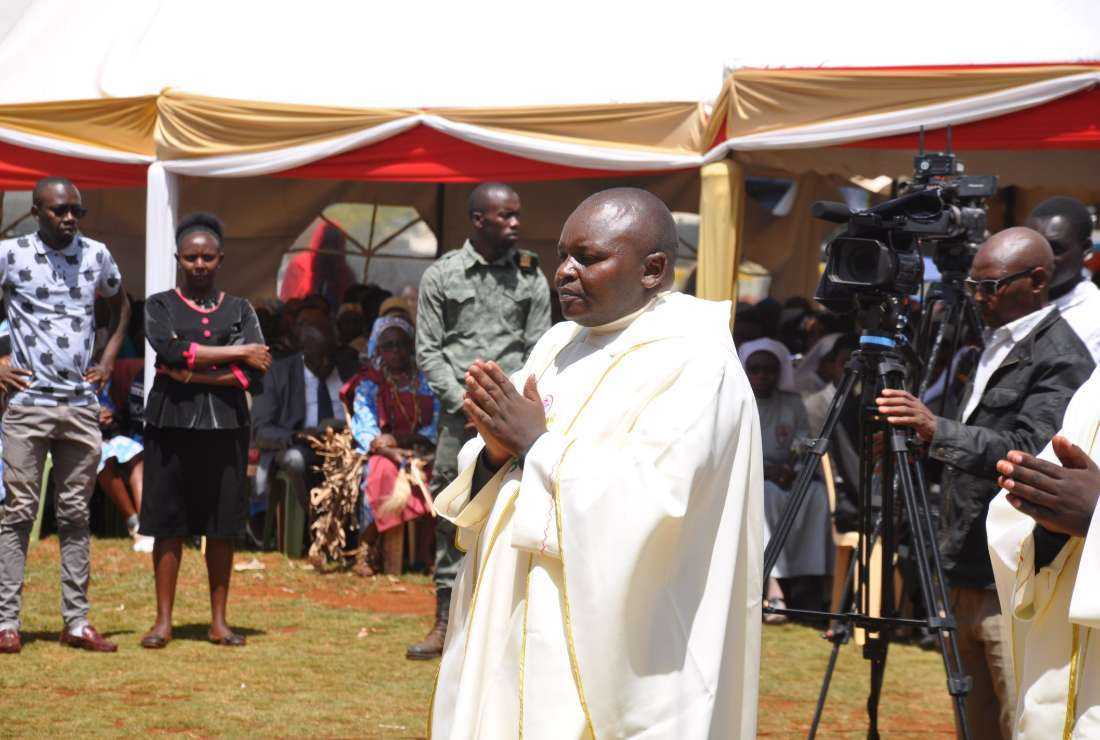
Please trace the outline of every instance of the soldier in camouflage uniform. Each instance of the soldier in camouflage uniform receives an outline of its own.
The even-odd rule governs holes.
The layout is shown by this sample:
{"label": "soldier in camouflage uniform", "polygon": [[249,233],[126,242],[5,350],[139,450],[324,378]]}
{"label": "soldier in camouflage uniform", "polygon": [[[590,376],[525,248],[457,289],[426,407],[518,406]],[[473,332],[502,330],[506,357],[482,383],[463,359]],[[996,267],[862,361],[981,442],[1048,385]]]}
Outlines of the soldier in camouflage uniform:
{"label": "soldier in camouflage uniform", "polygon": [[[469,366],[477,359],[496,361],[508,374],[520,369],[539,338],[550,326],[549,288],[535,254],[517,249],[520,202],[518,195],[507,185],[485,182],[471,193],[468,206],[473,231],[462,247],[443,256],[426,270],[421,281],[417,315],[416,352],[418,365],[441,404],[438,440],[431,487],[436,495],[457,477],[457,455],[463,443],[472,436],[461,410],[465,392],[464,377]],[[437,605],[437,621],[424,641],[408,647],[407,658],[428,659],[441,655],[447,624],[451,591],[462,555],[454,545],[455,526],[441,517],[436,518],[435,582]]]}

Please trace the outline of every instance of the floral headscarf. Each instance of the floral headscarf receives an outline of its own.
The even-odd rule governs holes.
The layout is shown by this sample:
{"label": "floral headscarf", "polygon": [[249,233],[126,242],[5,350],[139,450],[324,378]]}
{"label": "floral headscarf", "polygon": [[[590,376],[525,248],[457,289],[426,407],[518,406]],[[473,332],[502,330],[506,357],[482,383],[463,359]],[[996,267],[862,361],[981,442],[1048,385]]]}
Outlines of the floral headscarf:
{"label": "floral headscarf", "polygon": [[405,319],[396,315],[390,315],[376,318],[366,348],[360,355],[360,361],[362,365],[380,366],[380,358],[377,352],[377,345],[382,333],[391,328],[397,328],[401,330],[411,339],[415,339],[415,328]]}

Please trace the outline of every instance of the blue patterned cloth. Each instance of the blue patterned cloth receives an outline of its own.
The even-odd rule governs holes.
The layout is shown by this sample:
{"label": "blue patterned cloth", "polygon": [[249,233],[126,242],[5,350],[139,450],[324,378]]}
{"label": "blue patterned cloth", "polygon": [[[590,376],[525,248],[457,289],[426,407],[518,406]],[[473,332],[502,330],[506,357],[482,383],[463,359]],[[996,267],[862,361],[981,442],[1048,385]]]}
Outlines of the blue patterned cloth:
{"label": "blue patterned cloth", "polygon": [[114,458],[119,465],[124,465],[129,462],[137,455],[143,453],[143,445],[134,439],[123,435],[119,435],[103,441],[101,448],[101,457],[97,470],[97,474],[102,471],[110,459]]}
{"label": "blue patterned cloth", "polygon": [[[353,402],[353,411],[351,426],[353,437],[361,450],[368,451],[372,440],[382,433],[378,423],[378,413],[377,402],[379,389],[378,384],[368,378],[364,378],[357,387]],[[438,420],[441,406],[439,400],[432,393],[423,374],[418,372],[416,392],[416,396],[433,396],[433,409],[431,417],[426,424],[417,429],[416,433],[434,442],[438,435]],[[411,392],[411,388],[401,387],[400,392]]]}
{"label": "blue patterned cloth", "polygon": [[[371,442],[382,433],[379,424],[378,402],[379,390],[378,384],[369,378],[364,378],[357,386],[353,402],[353,412],[351,420],[351,430],[358,447],[365,452],[369,451]],[[399,392],[432,397],[432,414],[428,422],[416,430],[416,433],[435,443],[438,435],[438,423],[441,406],[439,399],[431,392],[423,373],[418,373],[415,391],[412,387],[398,387]],[[364,489],[360,511],[360,529],[364,529],[375,520]],[[364,466],[362,476],[362,486],[366,485],[370,464]]]}
{"label": "blue patterned cloth", "polygon": [[[116,432],[112,436],[104,438],[101,447],[101,456],[97,470],[97,474],[103,471],[108,461],[114,458],[119,465],[124,465],[129,462],[137,455],[143,452],[143,446],[138,435],[129,436],[123,433],[118,433],[118,426],[113,426],[110,431]],[[118,410],[109,395],[111,380],[98,392],[97,397],[101,407],[107,409],[117,416]]]}

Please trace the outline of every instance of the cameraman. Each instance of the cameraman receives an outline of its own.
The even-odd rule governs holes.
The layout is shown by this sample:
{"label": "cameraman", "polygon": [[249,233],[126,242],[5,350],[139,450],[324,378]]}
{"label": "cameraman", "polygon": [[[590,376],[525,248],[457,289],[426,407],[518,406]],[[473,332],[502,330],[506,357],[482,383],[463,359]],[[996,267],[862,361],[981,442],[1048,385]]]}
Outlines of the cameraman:
{"label": "cameraman", "polygon": [[1066,407],[1075,390],[1088,378],[1095,366],[1087,349],[1047,296],[1055,263],[1050,245],[1038,232],[1017,226],[998,233],[985,242],[975,256],[966,285],[986,324],[985,346],[976,369],[963,390],[957,419],[937,417],[915,396],[900,390],[884,390],[877,400],[878,409],[891,425],[910,427],[929,448],[929,456],[944,463],[940,548],[958,632],[958,645],[965,669],[974,683],[965,705],[973,738],[1011,738],[1014,685],[1007,636],[1003,633],[984,526],[989,503],[998,492],[996,462],[1012,448],[1036,454],[1059,428]]}

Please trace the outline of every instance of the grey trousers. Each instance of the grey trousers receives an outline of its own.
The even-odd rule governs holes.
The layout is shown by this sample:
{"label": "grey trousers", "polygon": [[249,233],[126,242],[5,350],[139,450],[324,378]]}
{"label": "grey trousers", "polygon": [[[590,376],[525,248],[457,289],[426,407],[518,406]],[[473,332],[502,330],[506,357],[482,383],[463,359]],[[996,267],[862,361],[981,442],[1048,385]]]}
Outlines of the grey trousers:
{"label": "grey trousers", "polygon": [[[473,433],[465,430],[466,419],[463,414],[451,414],[441,411],[438,424],[439,433],[431,483],[433,495],[437,495],[458,476],[457,457],[462,445],[472,437]],[[452,588],[462,560],[462,553],[455,545],[456,527],[442,517],[435,517],[435,551],[434,580],[437,591]]]}
{"label": "grey trousers", "polygon": [[99,405],[42,407],[11,405],[3,415],[3,479],[7,494],[0,523],[0,629],[18,629],[20,625],[21,599],[29,537],[40,504],[43,471],[47,453],[52,456],[56,509],[61,556],[61,610],[66,629],[77,630],[87,623],[90,562],[89,501],[94,489],[102,439],[98,422]]}

